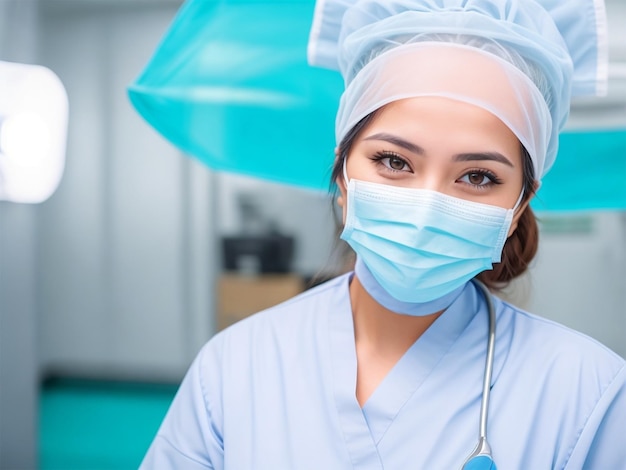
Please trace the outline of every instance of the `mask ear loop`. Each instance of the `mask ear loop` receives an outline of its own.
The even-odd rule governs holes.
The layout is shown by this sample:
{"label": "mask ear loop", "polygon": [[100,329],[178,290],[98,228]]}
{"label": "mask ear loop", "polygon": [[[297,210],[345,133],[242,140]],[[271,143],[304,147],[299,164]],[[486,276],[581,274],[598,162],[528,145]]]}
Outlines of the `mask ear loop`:
{"label": "mask ear loop", "polygon": [[349,180],[347,174],[347,158],[344,158],[342,168],[343,166],[343,175],[344,181],[346,188],[347,189],[349,182]]}
{"label": "mask ear loop", "polygon": [[525,188],[522,188],[522,190],[514,206],[511,210],[511,211],[514,217],[516,213],[520,206],[525,194]]}

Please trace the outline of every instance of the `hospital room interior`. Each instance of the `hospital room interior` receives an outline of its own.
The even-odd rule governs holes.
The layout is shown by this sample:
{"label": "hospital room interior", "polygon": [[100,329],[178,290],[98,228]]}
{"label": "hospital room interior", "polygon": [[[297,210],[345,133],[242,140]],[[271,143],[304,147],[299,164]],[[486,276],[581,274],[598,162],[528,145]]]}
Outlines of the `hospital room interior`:
{"label": "hospital room interior", "polygon": [[[304,186],[268,178],[263,172],[264,161],[306,169],[301,162],[322,154],[332,159],[334,114],[342,85],[339,75],[308,72],[305,49],[314,0],[203,0],[207,22],[182,21],[181,12],[196,0],[43,0],[0,0],[0,64],[22,64],[26,73],[41,65],[57,76],[67,97],[67,127],[58,126],[60,151],[55,156],[59,180],[46,182],[50,189],[29,194],[34,184],[12,167],[2,140],[11,114],[20,111],[7,97],[43,91],[27,89],[28,81],[7,79],[5,66],[0,68],[0,359],[0,469],[105,470],[137,468],[157,430],[185,372],[204,343],[231,324],[351,269],[349,252],[338,238],[340,228],[326,174]],[[540,225],[539,252],[528,272],[500,295],[526,310],[582,331],[626,358],[626,0],[607,0],[609,55],[607,96],[574,100],[553,171],[543,183],[533,203]],[[152,104],[161,118],[179,111],[180,88],[168,94],[167,83],[148,83],[149,67],[154,65],[159,51],[161,67],[205,67],[200,85],[189,80],[188,88],[204,89],[202,110],[207,115],[199,136],[204,149],[185,144],[193,132],[181,119],[174,128],[149,122]],[[257,170],[234,172],[227,162],[241,157],[256,161]],[[204,59],[172,49],[202,42]],[[38,146],[35,132],[28,131],[31,151],[47,151],[53,144]],[[281,31],[254,41],[252,31]],[[145,94],[161,92],[160,100],[144,102]],[[37,156],[28,170],[37,178]],[[216,163],[208,166],[206,154],[212,154]]]}

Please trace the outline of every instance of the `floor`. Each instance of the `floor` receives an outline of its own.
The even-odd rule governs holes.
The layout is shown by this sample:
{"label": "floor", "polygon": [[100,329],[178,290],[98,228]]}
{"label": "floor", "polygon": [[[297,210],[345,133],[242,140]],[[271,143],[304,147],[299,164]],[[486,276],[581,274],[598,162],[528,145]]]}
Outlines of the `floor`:
{"label": "floor", "polygon": [[117,382],[107,382],[67,379],[58,379],[45,382],[43,386],[40,401],[39,454],[39,470],[114,470],[137,469],[168,408],[176,390],[177,385],[148,384]]}

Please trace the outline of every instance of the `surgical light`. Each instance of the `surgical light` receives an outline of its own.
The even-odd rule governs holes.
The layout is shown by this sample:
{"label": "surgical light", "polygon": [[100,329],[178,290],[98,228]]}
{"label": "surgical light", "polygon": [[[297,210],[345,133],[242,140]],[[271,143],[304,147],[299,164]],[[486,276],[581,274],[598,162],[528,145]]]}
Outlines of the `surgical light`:
{"label": "surgical light", "polygon": [[68,98],[64,87],[57,75],[43,66],[22,64],[0,61],[0,200],[24,203],[37,203],[45,201],[58,187],[64,170],[68,119]]}

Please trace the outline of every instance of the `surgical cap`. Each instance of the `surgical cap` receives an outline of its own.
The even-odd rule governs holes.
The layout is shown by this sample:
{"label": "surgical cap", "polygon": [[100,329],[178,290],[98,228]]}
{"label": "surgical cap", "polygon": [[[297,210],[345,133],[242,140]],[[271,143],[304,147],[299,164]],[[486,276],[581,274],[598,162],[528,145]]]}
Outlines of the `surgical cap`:
{"label": "surgical cap", "polygon": [[572,96],[603,95],[606,91],[607,70],[606,23],[604,6],[601,0],[336,0],[318,0],[310,36],[308,55],[310,64],[340,70],[346,87],[341,99],[335,126],[336,139],[339,143],[361,119],[384,105],[400,99],[423,96],[438,96],[473,104],[489,111],[505,123],[518,138],[532,158],[535,177],[540,180],[553,164],[558,148],[558,135],[567,120]]}

